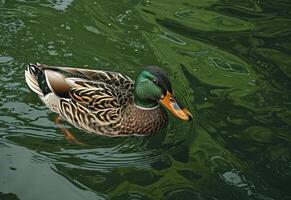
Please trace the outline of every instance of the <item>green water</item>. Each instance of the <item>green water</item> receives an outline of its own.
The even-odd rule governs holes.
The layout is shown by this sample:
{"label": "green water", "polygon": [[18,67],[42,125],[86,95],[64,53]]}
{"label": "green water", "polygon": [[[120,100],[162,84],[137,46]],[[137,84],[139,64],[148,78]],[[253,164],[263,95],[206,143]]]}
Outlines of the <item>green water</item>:
{"label": "green water", "polygon": [[[158,199],[171,200],[270,200],[291,200],[291,132],[291,3],[287,0],[244,0],[144,0],[113,1],[105,0],[0,0],[0,199],[43,200],[60,200],[64,199],[77,200],[109,200],[154,200]],[[112,138],[88,135],[66,123],[66,127],[76,135],[86,146],[68,143],[54,123],[56,115],[47,109],[25,84],[24,70],[28,62],[38,62],[50,65],[81,67],[118,71],[134,78],[143,66],[158,65],[168,72],[177,97],[194,114],[194,120],[189,123],[182,122],[172,117],[168,127],[153,137],[141,138]]]}

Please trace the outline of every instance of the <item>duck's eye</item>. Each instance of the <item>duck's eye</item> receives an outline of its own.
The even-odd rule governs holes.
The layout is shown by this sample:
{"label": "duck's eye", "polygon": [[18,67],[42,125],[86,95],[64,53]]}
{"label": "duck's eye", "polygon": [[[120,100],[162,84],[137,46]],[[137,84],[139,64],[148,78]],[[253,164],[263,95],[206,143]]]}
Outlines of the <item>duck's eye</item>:
{"label": "duck's eye", "polygon": [[173,103],[175,103],[176,102],[174,98],[170,98],[170,102]]}
{"label": "duck's eye", "polygon": [[158,81],[155,79],[153,79],[153,82],[156,84],[158,84]]}

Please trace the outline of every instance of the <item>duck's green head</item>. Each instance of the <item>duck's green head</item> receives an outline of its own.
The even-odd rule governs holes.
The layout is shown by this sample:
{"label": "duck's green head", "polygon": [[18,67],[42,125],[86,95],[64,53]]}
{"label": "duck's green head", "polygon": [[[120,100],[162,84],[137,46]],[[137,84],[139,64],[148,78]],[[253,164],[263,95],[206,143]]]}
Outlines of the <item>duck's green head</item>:
{"label": "duck's green head", "polygon": [[145,109],[155,108],[159,104],[163,105],[177,117],[183,120],[191,121],[192,116],[187,109],[180,106],[176,99],[173,95],[173,93],[170,81],[167,75],[163,70],[159,68],[154,66],[150,66],[141,71],[137,78],[135,83],[134,94],[134,101],[136,105]]}

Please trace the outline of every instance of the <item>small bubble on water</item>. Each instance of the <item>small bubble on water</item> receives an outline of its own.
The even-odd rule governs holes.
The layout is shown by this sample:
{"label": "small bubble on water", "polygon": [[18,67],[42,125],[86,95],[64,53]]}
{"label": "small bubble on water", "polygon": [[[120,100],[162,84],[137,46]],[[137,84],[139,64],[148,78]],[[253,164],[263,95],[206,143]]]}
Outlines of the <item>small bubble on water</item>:
{"label": "small bubble on water", "polygon": [[72,55],[72,53],[65,53],[64,56],[67,57],[71,57]]}

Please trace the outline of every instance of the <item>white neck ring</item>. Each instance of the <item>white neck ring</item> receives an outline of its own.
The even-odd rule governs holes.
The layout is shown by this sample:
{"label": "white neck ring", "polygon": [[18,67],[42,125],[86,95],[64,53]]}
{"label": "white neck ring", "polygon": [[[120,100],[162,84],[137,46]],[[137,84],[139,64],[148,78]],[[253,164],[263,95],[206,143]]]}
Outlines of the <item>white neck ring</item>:
{"label": "white neck ring", "polygon": [[149,108],[138,106],[138,105],[134,103],[134,106],[140,109],[145,110],[153,110],[159,107],[161,105],[157,104],[156,106]]}

